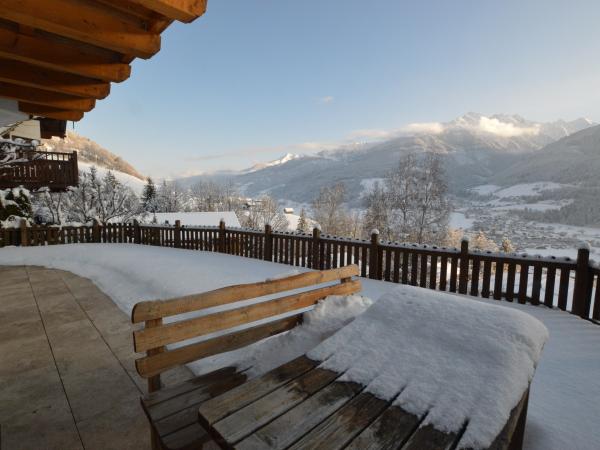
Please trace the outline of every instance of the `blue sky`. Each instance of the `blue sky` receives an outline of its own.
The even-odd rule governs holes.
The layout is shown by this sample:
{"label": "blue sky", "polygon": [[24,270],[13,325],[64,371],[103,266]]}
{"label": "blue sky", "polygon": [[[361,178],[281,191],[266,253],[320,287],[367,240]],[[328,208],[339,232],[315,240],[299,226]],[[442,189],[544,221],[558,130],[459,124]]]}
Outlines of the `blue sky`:
{"label": "blue sky", "polygon": [[207,13],[191,24],[174,23],[162,36],[162,50],[150,60],[134,62],[131,79],[112,86],[111,94],[74,128],[129,161],[143,173],[164,178],[219,169],[239,169],[292,152],[314,151],[416,122],[447,121],[468,111],[487,113],[517,113],[529,119],[541,121],[582,117],[600,121],[600,4],[597,0],[559,1],[547,0],[495,1],[309,0],[209,0]]}

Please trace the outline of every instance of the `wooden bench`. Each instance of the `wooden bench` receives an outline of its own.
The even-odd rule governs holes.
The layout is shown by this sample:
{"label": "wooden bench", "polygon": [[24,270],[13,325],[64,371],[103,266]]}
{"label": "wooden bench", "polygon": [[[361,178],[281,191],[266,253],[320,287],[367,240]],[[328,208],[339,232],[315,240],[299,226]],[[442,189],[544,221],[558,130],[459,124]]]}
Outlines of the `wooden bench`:
{"label": "wooden bench", "polygon": [[[357,265],[317,272],[309,272],[284,278],[249,284],[231,286],[195,295],[166,300],[146,301],[136,304],[132,312],[132,323],[144,323],[144,327],[133,333],[135,351],[147,354],[135,361],[138,374],[148,380],[148,394],[142,398],[142,405],[151,425],[153,449],[184,449],[199,448],[211,439],[198,422],[198,408],[201,403],[244,383],[247,379],[244,371],[234,367],[227,367],[168,388],[161,389],[160,374],[170,369],[207,357],[241,348],[263,339],[289,330],[301,323],[303,309],[312,306],[329,295],[347,295],[359,292],[362,288],[360,282],[351,278],[360,274]],[[194,312],[229,304],[228,309],[194,317],[186,317],[164,324],[163,318]],[[304,289],[300,292],[288,292],[284,295],[243,306],[233,304],[242,301],[297,290]],[[224,333],[218,336],[172,348],[166,346],[218,332]],[[284,318],[269,321],[265,323],[254,324],[284,314],[290,314]],[[235,327],[255,324],[240,330]]]}

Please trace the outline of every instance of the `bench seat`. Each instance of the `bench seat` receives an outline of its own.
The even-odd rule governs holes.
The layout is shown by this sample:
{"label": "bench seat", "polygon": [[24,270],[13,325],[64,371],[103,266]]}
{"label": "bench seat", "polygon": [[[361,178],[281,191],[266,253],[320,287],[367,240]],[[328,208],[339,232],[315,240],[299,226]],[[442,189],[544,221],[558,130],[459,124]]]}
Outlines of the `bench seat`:
{"label": "bench seat", "polygon": [[141,398],[141,403],[144,410],[154,431],[154,436],[159,440],[162,447],[171,450],[197,449],[210,440],[204,429],[198,424],[198,406],[204,401],[221,394],[245,382],[247,377],[243,371],[238,371],[233,367],[228,367],[199,376],[174,386],[149,393]]}

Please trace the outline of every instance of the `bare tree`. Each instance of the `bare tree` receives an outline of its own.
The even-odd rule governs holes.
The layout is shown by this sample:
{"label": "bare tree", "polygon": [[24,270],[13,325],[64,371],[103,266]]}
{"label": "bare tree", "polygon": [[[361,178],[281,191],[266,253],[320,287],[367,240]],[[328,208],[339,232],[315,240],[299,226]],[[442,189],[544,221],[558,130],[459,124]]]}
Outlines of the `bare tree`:
{"label": "bare tree", "polygon": [[413,154],[408,154],[402,158],[397,168],[386,175],[383,188],[377,182],[366,196],[367,211],[365,217],[365,228],[367,232],[373,228],[377,228],[387,240],[412,240],[420,243],[425,242],[437,243],[443,240],[447,232],[450,208],[447,198],[447,187],[444,173],[439,156],[431,153],[420,158]]}
{"label": "bare tree", "polygon": [[323,231],[326,233],[343,236],[348,227],[348,213],[344,205],[346,192],[344,184],[340,182],[332,186],[321,188],[319,195],[313,202],[312,207],[314,220],[319,223]]}

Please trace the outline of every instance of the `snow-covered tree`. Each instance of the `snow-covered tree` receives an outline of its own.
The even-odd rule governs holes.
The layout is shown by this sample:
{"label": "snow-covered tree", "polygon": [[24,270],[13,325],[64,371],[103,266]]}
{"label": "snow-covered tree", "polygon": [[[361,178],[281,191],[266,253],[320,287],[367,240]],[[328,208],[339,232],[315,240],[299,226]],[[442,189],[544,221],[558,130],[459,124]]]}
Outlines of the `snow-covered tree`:
{"label": "snow-covered tree", "polygon": [[157,190],[152,178],[148,177],[142,193],[141,201],[143,210],[151,213],[155,213],[157,209]]}
{"label": "snow-covered tree", "polygon": [[514,253],[515,249],[511,241],[506,237],[504,237],[501,243],[501,251],[505,253]]}
{"label": "snow-covered tree", "polygon": [[312,207],[314,220],[320,225],[323,232],[335,235],[344,236],[347,229],[348,221],[348,213],[344,205],[346,192],[344,184],[340,182],[332,186],[321,188],[319,195],[313,200]]}
{"label": "snow-covered tree", "polygon": [[19,222],[21,218],[28,220],[32,217],[32,209],[30,195],[29,191],[22,187],[18,187],[10,189],[0,190],[0,222],[8,221]]}
{"label": "snow-covered tree", "polygon": [[285,231],[288,227],[288,222],[279,205],[276,200],[269,196],[265,195],[255,202],[255,204],[246,211],[242,216],[242,223],[243,227],[262,229],[266,224],[270,224],[273,230],[280,231]]}
{"label": "snow-covered tree", "polygon": [[494,251],[494,252],[498,250],[498,246],[490,239],[486,236],[484,232],[480,230],[475,237],[470,240],[470,247],[474,249],[485,251]]}
{"label": "snow-covered tree", "polygon": [[363,218],[364,234],[366,235],[370,234],[371,230],[375,229],[380,230],[381,238],[385,240],[394,240],[396,236],[393,227],[392,217],[393,211],[390,207],[388,193],[377,181],[365,197],[366,210]]}
{"label": "snow-covered tree", "polygon": [[300,232],[305,232],[305,233],[310,231],[310,228],[307,217],[306,218],[306,213],[304,208],[302,208],[299,217],[297,224],[297,231]]}
{"label": "snow-covered tree", "polygon": [[365,217],[367,230],[374,227],[380,230],[385,238],[391,240],[409,240],[419,242],[439,243],[443,241],[447,233],[450,210],[450,206],[447,196],[447,186],[440,158],[436,154],[430,153],[422,157],[411,154],[405,155],[400,161],[398,167],[387,174],[385,178],[383,187],[376,183],[366,197],[367,212]]}
{"label": "snow-covered tree", "polygon": [[185,210],[186,200],[186,193],[177,182],[164,180],[160,186],[157,193],[157,212],[180,212]]}

